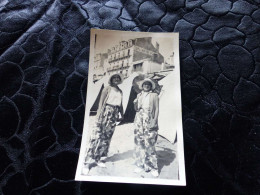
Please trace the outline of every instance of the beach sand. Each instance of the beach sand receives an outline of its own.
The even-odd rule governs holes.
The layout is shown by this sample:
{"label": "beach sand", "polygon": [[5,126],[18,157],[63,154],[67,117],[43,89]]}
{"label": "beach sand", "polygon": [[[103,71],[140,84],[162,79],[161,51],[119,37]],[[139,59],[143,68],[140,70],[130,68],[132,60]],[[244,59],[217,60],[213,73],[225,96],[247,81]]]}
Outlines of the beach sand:
{"label": "beach sand", "polygon": [[[126,124],[118,125],[115,130],[111,143],[107,159],[106,160],[106,167],[104,168],[94,165],[91,169],[88,175],[93,176],[113,176],[120,177],[143,178],[153,178],[151,173],[143,171],[140,173],[134,173],[134,169],[137,167],[134,164],[133,154],[134,146],[134,132],[133,123],[128,123]],[[158,135],[158,140],[156,145],[157,159],[158,157],[159,178],[166,179],[178,179],[178,168],[177,147],[177,143],[173,144],[164,138]]]}

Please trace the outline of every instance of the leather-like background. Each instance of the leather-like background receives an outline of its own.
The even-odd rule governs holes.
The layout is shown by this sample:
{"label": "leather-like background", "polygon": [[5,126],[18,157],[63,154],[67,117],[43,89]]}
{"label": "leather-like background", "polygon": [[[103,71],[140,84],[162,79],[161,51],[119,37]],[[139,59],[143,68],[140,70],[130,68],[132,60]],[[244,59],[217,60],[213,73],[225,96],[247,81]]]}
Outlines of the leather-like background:
{"label": "leather-like background", "polygon": [[[134,0],[89,1],[73,0],[0,0],[0,171],[0,194],[92,194],[96,193],[111,194],[139,193],[176,194],[258,194],[260,187],[260,17],[259,0],[156,0],[152,1]],[[181,79],[186,173],[187,187],[180,187],[84,182],[75,182],[74,178],[81,140],[87,82],[90,28],[99,28],[124,30],[160,32],[180,32]]]}

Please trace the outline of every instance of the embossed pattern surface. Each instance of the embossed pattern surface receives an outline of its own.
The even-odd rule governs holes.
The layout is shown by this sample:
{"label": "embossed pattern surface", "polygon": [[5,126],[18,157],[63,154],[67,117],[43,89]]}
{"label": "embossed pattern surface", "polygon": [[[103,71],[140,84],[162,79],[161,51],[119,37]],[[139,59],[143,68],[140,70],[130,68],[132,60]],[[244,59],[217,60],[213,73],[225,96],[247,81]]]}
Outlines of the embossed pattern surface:
{"label": "embossed pattern surface", "polygon": [[[110,194],[124,194],[124,192],[157,192],[161,194],[257,194],[260,190],[260,18],[259,0],[158,0],[151,1],[137,0],[106,0],[102,1],[64,0],[15,0],[1,0],[0,5],[0,170],[0,194],[89,194],[106,192]],[[73,182],[75,173],[82,133],[87,82],[90,28],[99,28],[124,30],[160,32],[180,32],[181,79],[187,187],[176,187],[105,183]]]}

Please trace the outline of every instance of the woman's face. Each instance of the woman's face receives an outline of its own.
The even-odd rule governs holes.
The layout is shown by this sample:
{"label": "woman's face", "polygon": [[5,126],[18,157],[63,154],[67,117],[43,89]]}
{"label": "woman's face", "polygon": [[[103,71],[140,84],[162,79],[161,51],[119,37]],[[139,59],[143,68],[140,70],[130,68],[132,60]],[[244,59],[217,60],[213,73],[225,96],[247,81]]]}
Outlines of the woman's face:
{"label": "woman's face", "polygon": [[121,80],[120,76],[118,75],[114,75],[113,77],[112,75],[111,82],[112,85],[116,85],[120,84]]}
{"label": "woman's face", "polygon": [[144,91],[147,92],[151,90],[152,88],[152,84],[151,83],[147,81],[148,82],[144,82],[142,86]]}

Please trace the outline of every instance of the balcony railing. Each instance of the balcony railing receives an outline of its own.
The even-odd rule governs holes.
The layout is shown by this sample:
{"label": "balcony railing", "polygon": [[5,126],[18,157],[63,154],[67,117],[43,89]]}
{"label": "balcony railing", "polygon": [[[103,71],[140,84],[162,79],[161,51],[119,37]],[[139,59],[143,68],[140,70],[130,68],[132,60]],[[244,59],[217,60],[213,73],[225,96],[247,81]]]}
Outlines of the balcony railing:
{"label": "balcony railing", "polygon": [[113,63],[113,62],[125,59],[129,58],[131,55],[125,55],[127,56],[118,57],[120,58],[110,59],[108,61],[109,63]]}
{"label": "balcony railing", "polygon": [[122,66],[120,67],[116,66],[118,67],[108,68],[107,71],[110,72],[118,70],[124,70],[129,68],[131,66],[127,65],[129,66]]}

